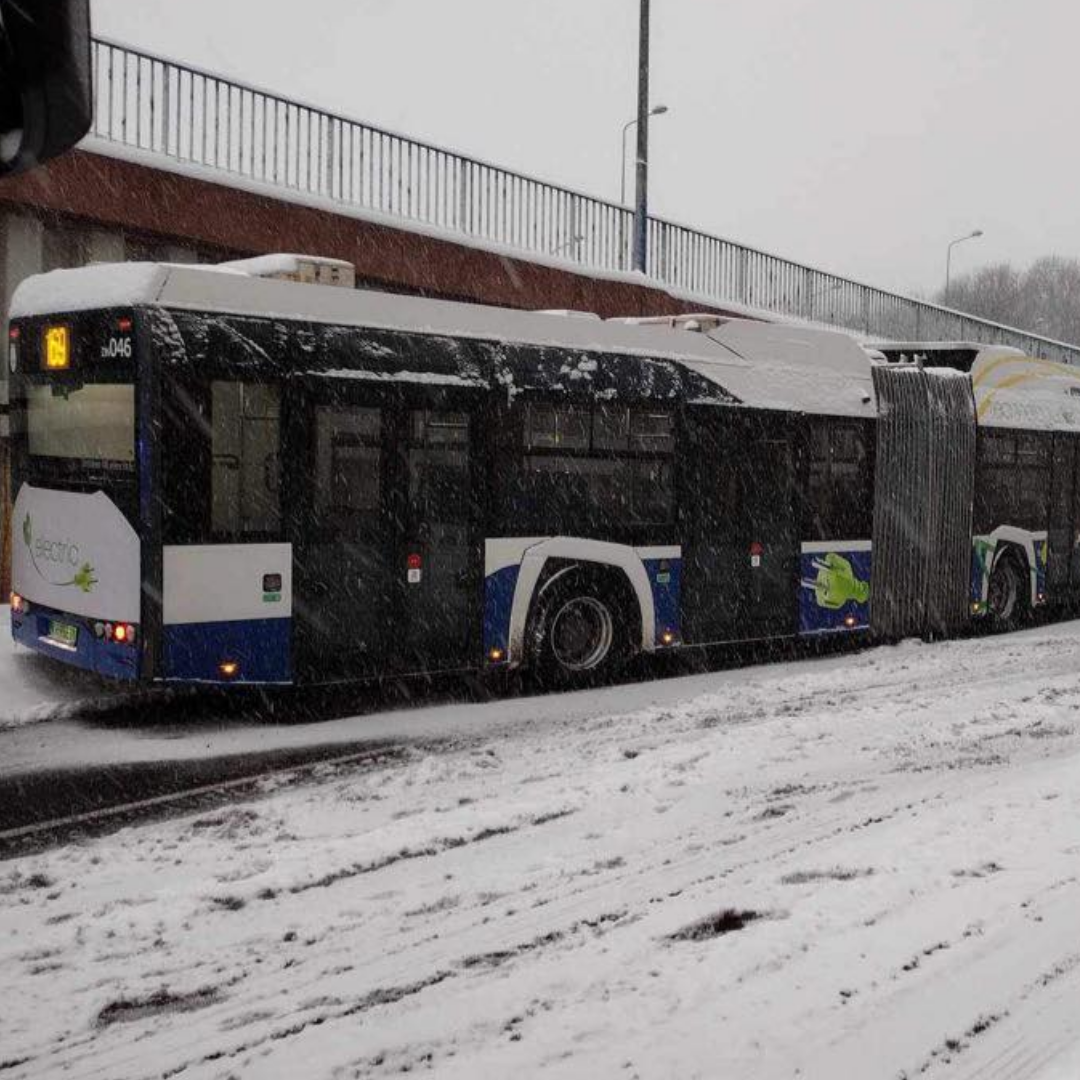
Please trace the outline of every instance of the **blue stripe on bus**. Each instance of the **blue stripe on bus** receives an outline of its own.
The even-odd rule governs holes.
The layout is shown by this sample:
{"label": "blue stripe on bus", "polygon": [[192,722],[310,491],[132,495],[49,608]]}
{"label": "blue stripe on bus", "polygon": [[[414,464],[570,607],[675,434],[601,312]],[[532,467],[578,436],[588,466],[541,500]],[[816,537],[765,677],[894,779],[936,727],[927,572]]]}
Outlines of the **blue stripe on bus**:
{"label": "blue stripe on bus", "polygon": [[[165,679],[227,683],[288,683],[292,677],[291,650],[291,619],[278,618],[185,624],[168,624],[163,627],[162,674]],[[219,664],[226,660],[236,662],[240,667],[235,677],[226,679],[219,670]]]}
{"label": "blue stripe on bus", "polygon": [[654,629],[656,642],[659,647],[662,643],[662,635],[666,632],[672,633],[676,642],[681,640],[681,580],[682,560],[678,558],[669,558],[661,560],[651,559],[642,560],[649,580],[653,598],[655,621]]}
{"label": "blue stripe on bus", "polygon": [[[12,613],[12,638],[21,645],[66,664],[113,679],[133,680],[138,678],[140,671],[140,648],[96,638],[93,629],[94,621],[35,605],[28,615],[18,616]],[[48,641],[49,623],[52,619],[78,628],[75,647],[67,647]]]}
{"label": "blue stripe on bus", "polygon": [[503,568],[485,578],[485,596],[483,626],[483,647],[485,656],[490,656],[492,649],[500,649],[504,657],[508,654],[510,626],[513,598],[520,569],[520,565],[512,565]]}

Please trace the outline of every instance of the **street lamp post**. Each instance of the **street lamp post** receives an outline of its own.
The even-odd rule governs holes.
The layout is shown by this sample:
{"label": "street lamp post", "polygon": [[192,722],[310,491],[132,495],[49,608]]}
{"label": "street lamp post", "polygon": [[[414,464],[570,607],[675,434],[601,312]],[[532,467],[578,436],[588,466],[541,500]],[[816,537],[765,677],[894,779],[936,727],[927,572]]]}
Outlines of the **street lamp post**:
{"label": "street lamp post", "polygon": [[947,251],[946,269],[944,299],[948,305],[950,297],[951,261],[952,250],[954,246],[968,240],[984,236],[982,229],[976,229],[971,232],[952,241],[948,244]]}
{"label": "street lamp post", "polygon": [[[638,118],[634,117],[623,126],[621,141],[621,161],[622,165],[620,193],[620,205],[626,206],[626,158],[627,154],[626,137],[630,129],[638,124]],[[660,104],[652,108],[649,113],[649,117],[665,115],[669,110],[666,105]]]}
{"label": "street lamp post", "polygon": [[642,273],[646,272],[648,232],[647,197],[648,163],[649,53],[650,0],[640,0],[639,74],[638,87],[638,116],[636,170],[636,192],[633,245],[633,269]]}

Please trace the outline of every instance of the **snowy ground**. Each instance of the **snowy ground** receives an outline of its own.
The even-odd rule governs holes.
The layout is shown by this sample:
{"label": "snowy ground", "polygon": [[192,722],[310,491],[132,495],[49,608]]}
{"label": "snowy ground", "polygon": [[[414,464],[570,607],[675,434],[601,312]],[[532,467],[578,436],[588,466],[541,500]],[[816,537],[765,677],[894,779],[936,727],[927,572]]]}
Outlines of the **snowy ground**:
{"label": "snowy ground", "polygon": [[0,731],[68,715],[73,708],[89,700],[105,700],[116,695],[117,691],[103,682],[76,670],[69,670],[12,643],[10,635],[10,609],[8,605],[0,605]]}
{"label": "snowy ground", "polygon": [[[911,643],[852,655],[572,695],[445,709],[449,727],[470,733],[439,755],[415,749],[406,765],[271,790],[258,799],[0,864],[0,1071],[6,1077],[380,1077],[420,1071],[444,1077],[934,1077],[1062,1080],[1080,1075],[1080,623],[993,639],[928,646]],[[377,715],[355,723],[377,729],[391,721]]]}

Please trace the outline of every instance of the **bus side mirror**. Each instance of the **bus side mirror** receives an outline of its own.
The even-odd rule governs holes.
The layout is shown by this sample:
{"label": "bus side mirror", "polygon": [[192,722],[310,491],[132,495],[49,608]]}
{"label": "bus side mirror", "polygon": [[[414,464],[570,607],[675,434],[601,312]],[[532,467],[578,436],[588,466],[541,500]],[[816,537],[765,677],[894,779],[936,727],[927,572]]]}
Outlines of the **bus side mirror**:
{"label": "bus side mirror", "polygon": [[0,0],[0,176],[24,171],[65,152],[82,139],[90,128],[92,117],[91,53],[89,0]]}

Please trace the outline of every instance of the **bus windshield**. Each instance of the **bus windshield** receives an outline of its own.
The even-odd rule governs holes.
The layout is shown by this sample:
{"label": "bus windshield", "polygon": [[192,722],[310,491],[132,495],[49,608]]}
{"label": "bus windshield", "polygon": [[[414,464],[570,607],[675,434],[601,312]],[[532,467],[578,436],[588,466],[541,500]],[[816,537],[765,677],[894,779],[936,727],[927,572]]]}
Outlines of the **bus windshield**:
{"label": "bus windshield", "polygon": [[131,382],[72,386],[40,384],[27,386],[27,429],[29,454],[39,457],[133,463],[135,458],[135,388]]}

